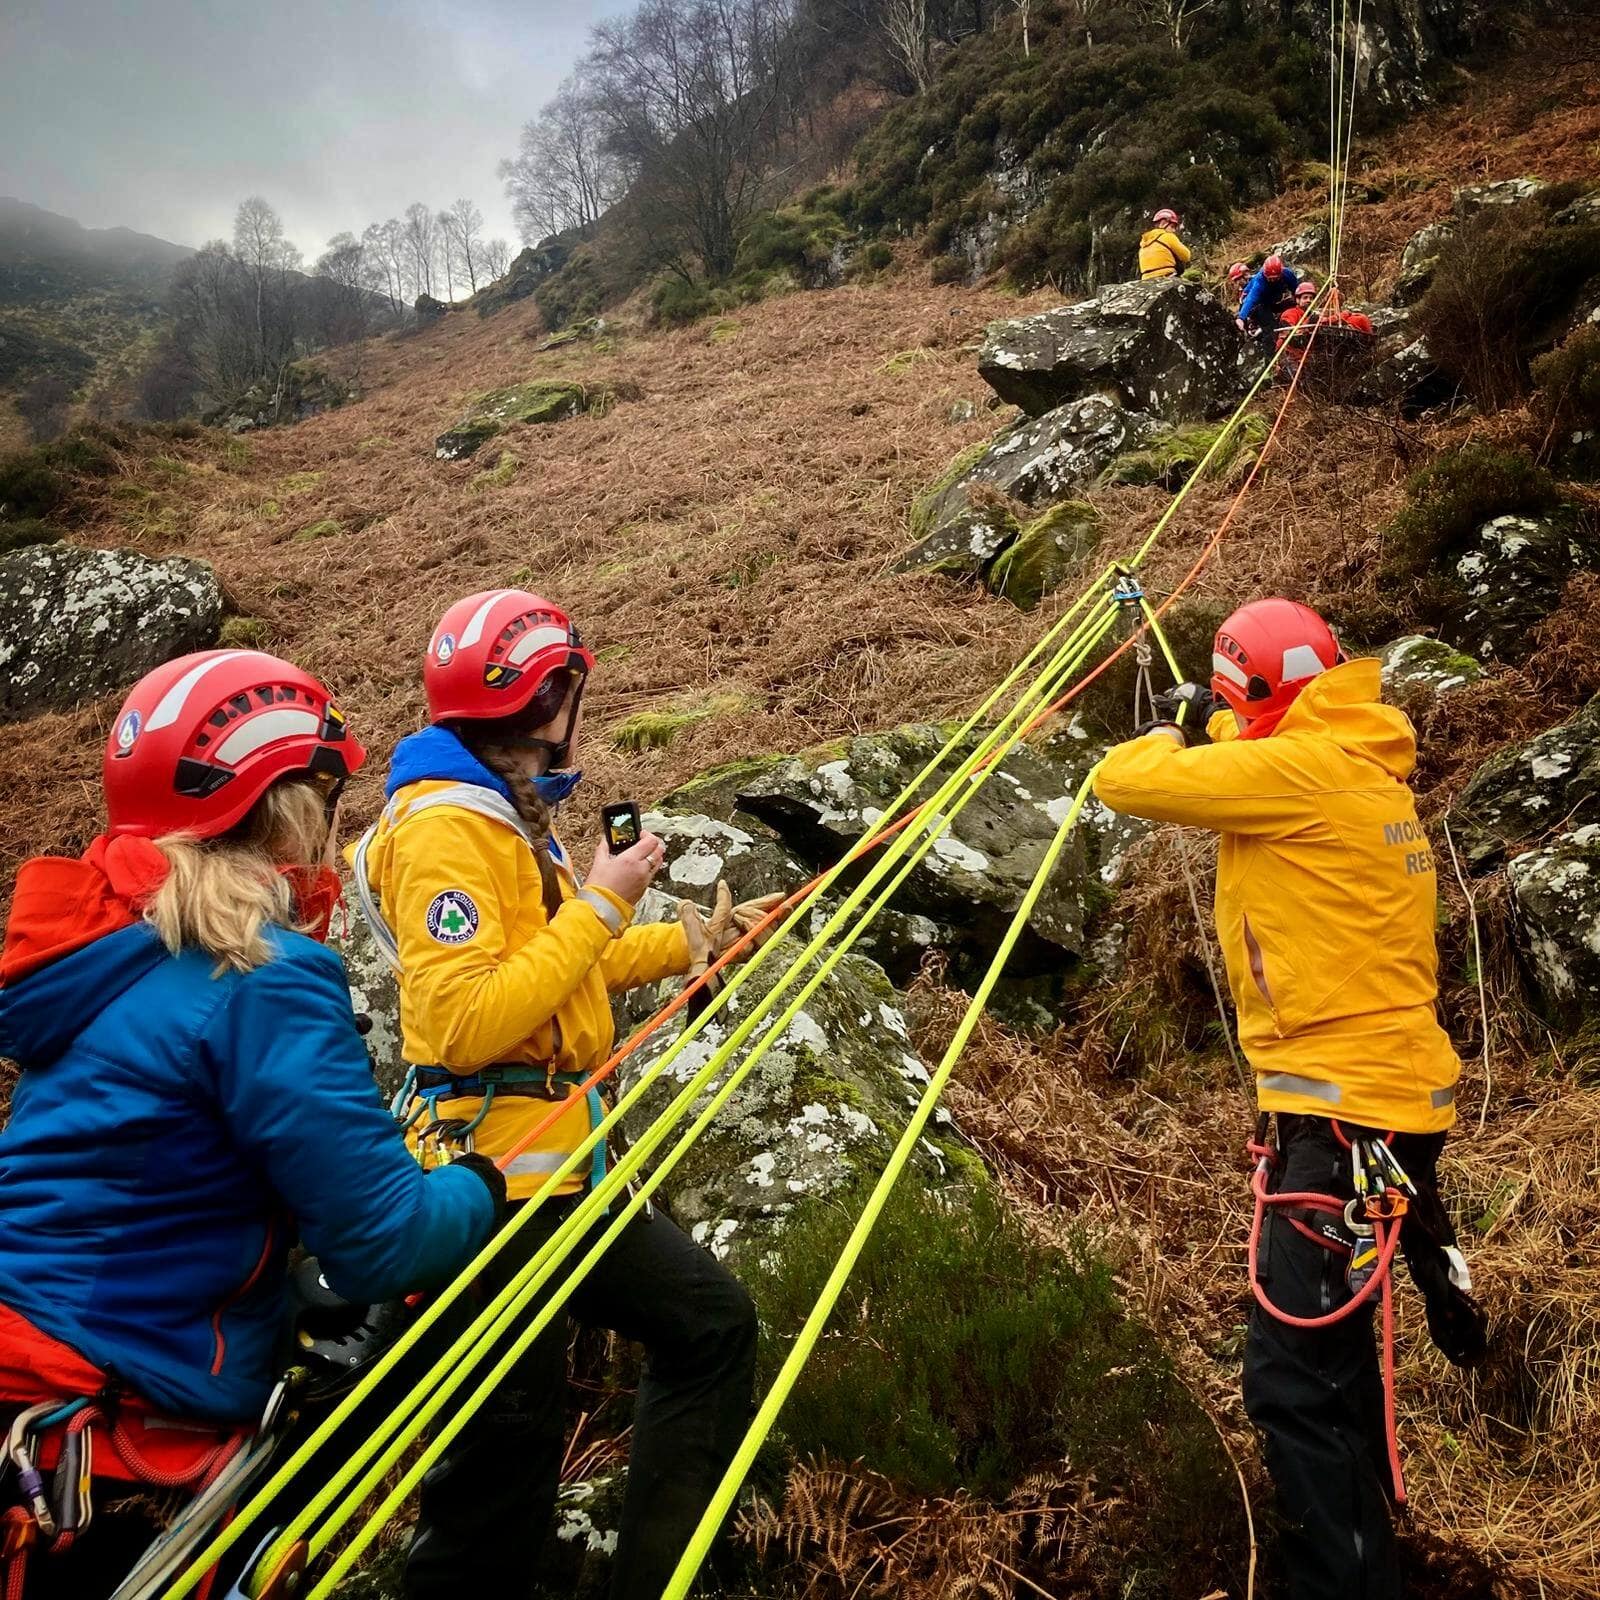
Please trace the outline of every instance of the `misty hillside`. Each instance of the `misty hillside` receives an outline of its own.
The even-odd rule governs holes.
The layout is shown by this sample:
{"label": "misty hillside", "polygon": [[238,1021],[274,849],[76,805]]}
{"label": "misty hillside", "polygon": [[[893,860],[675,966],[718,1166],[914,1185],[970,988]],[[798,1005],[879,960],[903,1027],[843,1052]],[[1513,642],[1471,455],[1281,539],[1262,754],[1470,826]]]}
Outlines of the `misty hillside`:
{"label": "misty hillside", "polygon": [[[1154,539],[1139,575],[1185,676],[1205,677],[1217,623],[1245,599],[1292,594],[1323,611],[1419,732],[1418,811],[1436,855],[1441,1017],[1464,1064],[1444,1180],[1495,1339],[1483,1364],[1460,1372],[1429,1342],[1419,1297],[1398,1286],[1399,1429],[1411,1506],[1398,1524],[1409,1600],[1589,1600],[1600,1591],[1600,626],[1600,78],[1512,11],[1453,0],[1368,0],[1347,185],[1328,162],[1326,17],[1299,0],[1156,4],[929,2],[910,50],[892,44],[867,5],[739,0],[737,15],[794,19],[758,82],[679,112],[651,103],[660,34],[617,20],[574,97],[531,126],[520,174],[536,242],[468,299],[326,342],[286,315],[268,361],[236,303],[189,335],[338,403],[275,419],[91,420],[0,462],[1,903],[27,855],[80,850],[97,833],[99,764],[122,692],[157,659],[215,645],[275,650],[326,678],[373,756],[344,800],[349,837],[380,813],[386,754],[427,716],[418,662],[442,608],[476,589],[526,585],[569,606],[598,663],[584,697],[584,787],[557,821],[581,861],[601,802],[632,797],[667,844],[669,894],[796,892],[882,822],[893,793],[1016,665],[1078,615],[1112,616],[1111,566]],[[747,1282],[761,1312],[760,1389],[772,1379],[1015,916],[1027,920],[898,1193],[753,1470],[700,1592],[717,1600],[1268,1600],[1283,1577],[1267,1467],[1240,1398],[1254,1093],[1213,962],[1211,834],[1128,823],[1095,806],[1030,901],[1066,796],[1143,717],[1126,612],[1050,718],[946,802],[957,818],[655,1198]],[[579,1338],[559,1530],[528,1553],[547,1600],[605,1594],[639,1372],[619,1341]],[[1227,267],[1280,252],[1317,285],[1334,265],[1329,198],[1343,201],[1338,286],[1293,382],[1237,335]],[[176,248],[113,230],[117,244],[21,206],[40,308],[118,298],[100,250],[158,281]],[[401,1081],[397,987],[354,921],[340,944],[381,1084]],[[1182,278],[1132,282],[1143,221],[1179,203],[1195,260]],[[407,1511],[338,1590],[340,1600],[391,1600]],[[545,162],[558,132],[617,165],[565,185]],[[622,1064],[620,1087],[640,1084],[673,1046],[668,1026]],[[661,1102],[644,1098],[618,1145],[642,1148]],[[622,1039],[675,990],[618,1005]],[[723,46],[686,37],[702,89]],[[350,295],[374,267],[352,239]],[[704,13],[661,0],[655,20]]]}

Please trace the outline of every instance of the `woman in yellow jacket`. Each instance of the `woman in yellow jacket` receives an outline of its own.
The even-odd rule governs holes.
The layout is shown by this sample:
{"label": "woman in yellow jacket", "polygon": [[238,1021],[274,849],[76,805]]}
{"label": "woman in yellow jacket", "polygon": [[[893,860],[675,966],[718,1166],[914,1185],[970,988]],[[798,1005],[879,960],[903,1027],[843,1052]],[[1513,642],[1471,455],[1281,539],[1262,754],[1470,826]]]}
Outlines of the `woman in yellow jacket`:
{"label": "woman in yellow jacket", "polygon": [[1191,252],[1177,234],[1182,222],[1175,211],[1164,208],[1154,215],[1151,228],[1145,231],[1140,240],[1139,265],[1141,281],[1165,279],[1180,275],[1191,260]]}
{"label": "woman in yellow jacket", "polygon": [[[1460,1062],[1437,1017],[1436,870],[1407,781],[1416,761],[1415,734],[1402,712],[1383,705],[1377,661],[1346,661],[1325,621],[1306,606],[1276,598],[1247,605],[1224,622],[1214,644],[1212,692],[1186,684],[1171,699],[1200,713],[1213,741],[1190,748],[1175,719],[1109,751],[1094,781],[1097,797],[1118,812],[1211,829],[1221,834],[1214,909],[1244,1050],[1256,1074],[1259,1109],[1278,1118],[1278,1158],[1272,1189],[1355,1200],[1352,1146],[1383,1135],[1417,1189],[1400,1234],[1436,1343],[1462,1365],[1484,1353],[1484,1327],[1437,1188],[1436,1165],[1454,1113]],[[1335,1324],[1308,1330],[1254,1310],[1245,1357],[1245,1406],[1261,1430],[1284,1516],[1283,1541],[1292,1600],[1396,1600],[1400,1589],[1390,1517],[1382,1386],[1369,1303]],[[1270,1210],[1257,1261],[1258,1279],[1279,1310],[1306,1320],[1330,1315],[1353,1299],[1338,1242],[1312,1223]]]}
{"label": "woman in yellow jacket", "polygon": [[[553,809],[575,789],[582,689],[594,660],[559,607],[521,590],[474,594],[448,609],[431,638],[424,670],[431,724],[396,747],[383,816],[356,851],[357,885],[380,941],[399,970],[405,1058],[416,1066],[415,1092],[428,1102],[419,1154],[427,1162],[432,1141],[469,1127],[474,1151],[502,1158],[613,1049],[610,994],[688,971],[702,941],[697,920],[632,928],[634,907],[663,863],[664,845],[653,835],[614,855],[602,839],[586,881],[580,881],[551,826]],[[646,1346],[612,1585],[615,1600],[656,1600],[744,1430],[752,1391],[756,1322],[750,1297],[722,1266],[657,1211],[633,1220],[567,1304],[578,1321],[611,1329]],[[404,1582],[410,1600],[455,1599],[465,1585],[501,1600],[530,1592],[537,1550],[555,1503],[564,1437],[566,1329],[559,1317],[426,1480]],[[525,1200],[546,1184],[603,1113],[593,1092],[506,1165],[510,1200]],[[603,1145],[591,1166],[567,1178],[493,1265],[496,1289],[544,1242],[605,1169]]]}

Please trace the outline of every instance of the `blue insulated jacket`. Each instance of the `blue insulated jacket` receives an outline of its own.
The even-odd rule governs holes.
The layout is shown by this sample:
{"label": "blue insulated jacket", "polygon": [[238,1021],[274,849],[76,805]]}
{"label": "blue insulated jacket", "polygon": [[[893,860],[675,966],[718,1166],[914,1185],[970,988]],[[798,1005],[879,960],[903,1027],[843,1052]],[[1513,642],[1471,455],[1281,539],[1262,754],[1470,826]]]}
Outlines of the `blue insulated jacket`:
{"label": "blue insulated jacket", "polygon": [[1277,312],[1293,304],[1300,279],[1297,273],[1286,265],[1280,277],[1275,280],[1268,278],[1264,271],[1257,271],[1247,286],[1238,313],[1240,319],[1248,321],[1259,311]]}
{"label": "blue insulated jacket", "polygon": [[352,1302],[384,1300],[443,1282],[466,1263],[492,1230],[493,1204],[484,1183],[466,1169],[420,1170],[380,1100],[354,1020],[342,964],[337,955],[302,935],[273,928],[274,959],[250,972],[213,975],[214,959],[194,950],[172,957],[147,926],[114,932],[0,989],[0,1053],[23,1064],[9,1124],[0,1135],[0,1301],[165,1411],[222,1420],[251,1420],[267,1401],[286,1315],[285,1257],[295,1237],[319,1257],[329,1285]]}

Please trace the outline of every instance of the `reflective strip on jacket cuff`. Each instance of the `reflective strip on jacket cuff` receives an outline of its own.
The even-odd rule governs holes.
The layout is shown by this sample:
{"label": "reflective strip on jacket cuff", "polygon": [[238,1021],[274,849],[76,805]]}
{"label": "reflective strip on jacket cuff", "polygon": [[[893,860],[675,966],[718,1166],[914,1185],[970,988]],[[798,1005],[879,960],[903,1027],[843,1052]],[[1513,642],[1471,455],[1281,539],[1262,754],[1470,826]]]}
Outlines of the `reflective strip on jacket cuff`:
{"label": "reflective strip on jacket cuff", "polygon": [[582,888],[575,897],[591,907],[606,927],[612,939],[618,937],[624,929],[624,917],[617,907],[602,894],[592,888]]}
{"label": "reflective strip on jacket cuff", "polygon": [[1430,1091],[1430,1105],[1435,1109],[1443,1109],[1454,1105],[1456,1091],[1454,1085]]}
{"label": "reflective strip on jacket cuff", "polygon": [[1334,1105],[1340,1104],[1342,1100],[1342,1091],[1339,1085],[1329,1081],[1315,1079],[1288,1072],[1275,1072],[1259,1075],[1257,1089],[1268,1092],[1300,1095],[1321,1100]]}

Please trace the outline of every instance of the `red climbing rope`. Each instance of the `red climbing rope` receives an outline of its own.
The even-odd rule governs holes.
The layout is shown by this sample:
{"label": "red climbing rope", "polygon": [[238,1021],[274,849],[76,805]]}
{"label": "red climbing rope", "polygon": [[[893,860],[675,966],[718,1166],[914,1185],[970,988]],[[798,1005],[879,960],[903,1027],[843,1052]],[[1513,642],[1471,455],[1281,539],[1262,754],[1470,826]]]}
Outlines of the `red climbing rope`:
{"label": "red climbing rope", "polygon": [[[1253,1139],[1246,1148],[1257,1161],[1251,1183],[1255,1206],[1248,1247],[1249,1283],[1257,1305],[1284,1325],[1306,1330],[1324,1329],[1339,1324],[1370,1303],[1375,1292],[1382,1295],[1382,1353],[1386,1443],[1396,1505],[1405,1505],[1407,1497],[1398,1447],[1395,1393],[1394,1321],[1392,1265],[1401,1237],[1401,1217],[1368,1214],[1378,1255],[1371,1277],[1345,1304],[1324,1315],[1309,1317],[1293,1315],[1273,1303],[1258,1279],[1258,1251],[1268,1208],[1294,1207],[1344,1221],[1347,1206],[1334,1196],[1312,1191],[1269,1192],[1265,1184],[1278,1153],[1273,1146]],[[1345,1247],[1305,1226],[1297,1218],[1287,1217],[1287,1221],[1310,1240],[1338,1254]],[[1403,1204],[1403,1198],[1391,1191],[1390,1198]]]}

